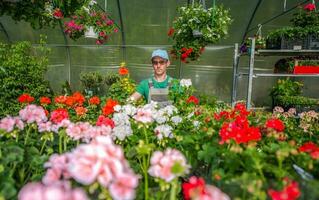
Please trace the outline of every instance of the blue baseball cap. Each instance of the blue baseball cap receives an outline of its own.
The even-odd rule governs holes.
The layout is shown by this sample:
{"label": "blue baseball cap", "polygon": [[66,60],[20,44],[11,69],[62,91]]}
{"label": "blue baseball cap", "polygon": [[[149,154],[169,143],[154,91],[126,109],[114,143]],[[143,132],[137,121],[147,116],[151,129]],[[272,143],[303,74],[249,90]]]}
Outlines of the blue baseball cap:
{"label": "blue baseball cap", "polygon": [[168,54],[166,50],[156,49],[158,50],[154,50],[152,54],[152,59],[155,57],[160,57],[164,59],[169,60],[169,58]]}

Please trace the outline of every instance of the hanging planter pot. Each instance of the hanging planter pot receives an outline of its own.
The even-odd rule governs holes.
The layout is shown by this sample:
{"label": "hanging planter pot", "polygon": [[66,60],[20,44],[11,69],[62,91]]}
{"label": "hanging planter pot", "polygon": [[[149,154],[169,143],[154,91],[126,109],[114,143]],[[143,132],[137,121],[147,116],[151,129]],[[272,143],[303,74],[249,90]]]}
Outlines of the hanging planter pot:
{"label": "hanging planter pot", "polygon": [[87,30],[85,32],[85,37],[88,38],[92,38],[97,39],[98,37],[98,35],[94,30],[92,26],[89,26]]}
{"label": "hanging planter pot", "polygon": [[195,30],[193,30],[192,33],[194,37],[195,38],[199,38],[203,36],[203,33],[197,29]]}

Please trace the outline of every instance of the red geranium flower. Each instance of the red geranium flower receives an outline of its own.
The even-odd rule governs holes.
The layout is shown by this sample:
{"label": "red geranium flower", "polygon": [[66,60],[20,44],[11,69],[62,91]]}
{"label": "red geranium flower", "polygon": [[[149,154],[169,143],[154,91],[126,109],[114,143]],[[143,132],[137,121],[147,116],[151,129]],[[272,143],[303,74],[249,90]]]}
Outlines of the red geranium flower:
{"label": "red geranium flower", "polygon": [[64,119],[68,119],[69,117],[68,111],[67,110],[62,108],[59,108],[51,112],[50,122],[51,120],[52,122],[57,124],[64,120]]}
{"label": "red geranium flower", "polygon": [[88,110],[84,107],[80,106],[78,107],[75,108],[75,109],[77,116],[81,116],[85,115]]}
{"label": "red geranium flower", "polygon": [[74,92],[76,93],[73,93],[72,97],[73,97],[75,102],[78,106],[82,106],[85,101],[85,97],[79,92]]}
{"label": "red geranium flower", "polygon": [[34,101],[34,97],[33,97],[26,93],[23,94],[18,97],[18,101],[21,103],[30,103]]}
{"label": "red geranium flower", "polygon": [[53,11],[53,15],[56,19],[60,19],[63,18],[63,14],[61,10],[58,8],[57,8]]}
{"label": "red geranium flower", "polygon": [[275,129],[275,130],[280,132],[284,130],[285,128],[285,126],[283,122],[279,119],[271,119],[267,120],[266,124],[265,124],[267,128],[271,128]]}
{"label": "red geranium flower", "polygon": [[114,121],[111,119],[102,115],[100,115],[97,120],[96,125],[99,126],[105,125],[106,126],[110,126],[112,128],[116,127],[115,126]]}
{"label": "red geranium flower", "polygon": [[41,97],[40,100],[40,104],[43,105],[47,105],[51,103],[51,99],[48,97]]}
{"label": "red geranium flower", "polygon": [[89,99],[89,104],[94,105],[99,105],[100,103],[100,98],[98,96],[94,96]]}
{"label": "red geranium flower", "polygon": [[315,10],[316,8],[315,4],[310,3],[304,6],[304,10],[311,11]]}
{"label": "red geranium flower", "polygon": [[205,182],[203,178],[198,178],[194,176],[192,176],[189,180],[189,182],[186,182],[182,184],[183,194],[185,200],[189,200],[193,198],[197,197],[203,194],[205,194]]}
{"label": "red geranium flower", "polygon": [[192,95],[192,96],[189,97],[186,102],[189,103],[194,103],[195,105],[199,104],[199,99]]}
{"label": "red geranium flower", "polygon": [[167,35],[170,36],[172,36],[175,30],[172,28],[170,28]]}
{"label": "red geranium flower", "polygon": [[114,111],[114,106],[118,105],[118,102],[116,100],[108,99],[105,106],[102,108],[102,111],[105,116],[112,114]]}
{"label": "red geranium flower", "polygon": [[126,67],[120,67],[118,72],[119,72],[120,75],[126,75],[130,72],[129,71]]}

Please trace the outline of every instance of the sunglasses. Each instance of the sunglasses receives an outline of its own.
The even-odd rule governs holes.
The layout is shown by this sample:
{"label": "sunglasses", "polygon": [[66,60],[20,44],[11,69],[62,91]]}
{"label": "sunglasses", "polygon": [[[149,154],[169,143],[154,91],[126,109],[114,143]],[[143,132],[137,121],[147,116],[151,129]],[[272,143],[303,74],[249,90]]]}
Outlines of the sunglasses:
{"label": "sunglasses", "polygon": [[162,65],[168,62],[164,60],[159,60],[161,61],[152,61],[152,64],[155,65],[159,64]]}

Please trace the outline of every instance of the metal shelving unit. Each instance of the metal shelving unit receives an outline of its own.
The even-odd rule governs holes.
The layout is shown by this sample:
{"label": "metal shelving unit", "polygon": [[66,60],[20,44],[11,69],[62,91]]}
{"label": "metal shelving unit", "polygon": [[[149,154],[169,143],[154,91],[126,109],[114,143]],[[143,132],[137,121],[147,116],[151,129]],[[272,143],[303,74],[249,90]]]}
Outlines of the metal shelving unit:
{"label": "metal shelving unit", "polygon": [[246,103],[246,108],[251,109],[252,86],[253,82],[253,78],[262,77],[318,77],[319,79],[319,74],[286,74],[264,73],[254,73],[254,60],[255,56],[287,56],[310,55],[319,55],[319,50],[270,50],[266,49],[255,51],[255,38],[251,38],[251,50],[249,56],[250,56],[249,63],[249,68],[248,73],[238,73],[239,60],[242,55],[239,52],[238,42],[235,45],[233,61],[233,78],[232,89],[231,102],[233,107],[236,101],[238,81],[238,77],[244,75],[248,75],[248,83]]}

